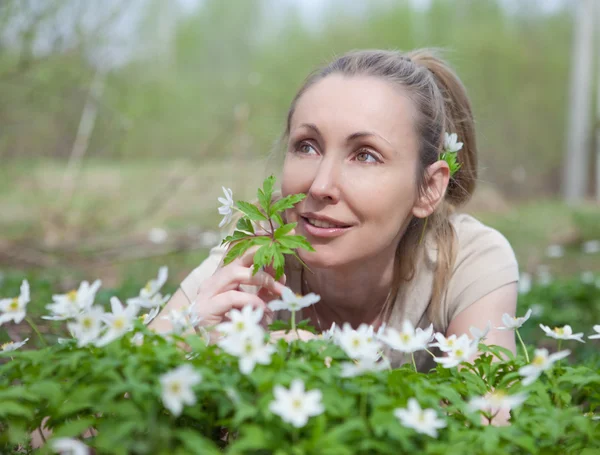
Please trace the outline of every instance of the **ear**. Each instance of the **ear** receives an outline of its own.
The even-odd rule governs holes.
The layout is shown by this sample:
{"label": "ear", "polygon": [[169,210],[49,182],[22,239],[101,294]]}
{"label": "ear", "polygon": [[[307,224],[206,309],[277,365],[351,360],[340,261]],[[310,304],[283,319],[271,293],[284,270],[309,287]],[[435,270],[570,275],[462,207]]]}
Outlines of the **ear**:
{"label": "ear", "polygon": [[425,218],[432,214],[442,201],[449,183],[450,173],[449,167],[445,160],[439,160],[428,167],[425,172],[425,181],[423,194],[418,197],[412,210],[413,215],[418,218]]}

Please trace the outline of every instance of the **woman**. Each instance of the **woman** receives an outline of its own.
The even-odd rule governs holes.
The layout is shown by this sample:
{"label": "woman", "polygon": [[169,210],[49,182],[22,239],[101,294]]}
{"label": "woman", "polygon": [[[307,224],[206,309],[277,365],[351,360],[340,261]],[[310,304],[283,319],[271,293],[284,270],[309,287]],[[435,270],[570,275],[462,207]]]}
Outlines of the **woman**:
{"label": "woman", "polygon": [[[516,314],[518,267],[513,251],[504,236],[467,215],[454,213],[456,208],[467,202],[474,190],[477,174],[477,151],[471,106],[462,83],[447,64],[427,50],[404,53],[393,51],[367,50],[350,52],[309,76],[291,104],[283,137],[286,148],[282,182],[282,194],[305,193],[307,197],[286,214],[287,222],[298,222],[296,232],[307,237],[316,251],[298,251],[310,272],[291,259],[286,264],[286,284],[298,294],[315,293],[322,297],[319,303],[304,310],[303,318],[310,318],[317,331],[348,322],[355,327],[362,323],[399,327],[405,317],[422,329],[433,323],[435,331],[448,335],[468,333],[470,327],[500,326],[502,313]],[[265,272],[251,276],[252,252],[224,268],[219,264],[225,250],[215,247],[208,258],[185,279],[162,313],[192,304],[207,324],[219,323],[230,309],[249,304],[262,307],[281,293],[282,285]],[[447,162],[439,158],[444,151],[444,138],[454,132],[463,145],[456,158],[461,168],[452,176]],[[515,351],[514,333],[492,329],[486,341]],[[416,358],[420,370],[426,371],[435,364],[426,352]],[[169,330],[169,323],[159,316],[153,326],[159,331]],[[259,286],[259,293],[248,292],[245,285]],[[396,366],[406,360],[394,355],[391,363]],[[302,332],[303,339],[312,336]]]}

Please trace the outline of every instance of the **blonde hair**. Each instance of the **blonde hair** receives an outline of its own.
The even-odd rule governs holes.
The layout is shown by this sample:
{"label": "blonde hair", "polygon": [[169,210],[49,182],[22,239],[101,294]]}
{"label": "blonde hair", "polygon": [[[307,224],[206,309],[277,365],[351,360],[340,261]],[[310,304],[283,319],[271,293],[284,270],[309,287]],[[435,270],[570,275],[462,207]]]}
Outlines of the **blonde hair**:
{"label": "blonde hair", "polygon": [[384,308],[384,321],[389,318],[393,304],[403,285],[414,277],[417,262],[425,251],[420,241],[423,233],[428,233],[436,243],[437,258],[431,303],[428,308],[428,317],[439,331],[441,323],[436,316],[453,269],[456,255],[456,238],[449,217],[457,207],[467,202],[473,193],[477,176],[477,151],[472,108],[464,86],[452,68],[432,50],[422,49],[405,53],[388,50],[360,50],[347,53],[309,75],[292,101],[287,117],[286,128],[279,143],[286,143],[289,137],[291,122],[298,100],[314,84],[332,74],[341,74],[347,76],[370,76],[380,78],[398,85],[408,94],[419,114],[416,120],[416,130],[420,143],[417,183],[419,195],[425,192],[425,174],[427,167],[438,160],[443,147],[444,133],[457,133],[459,139],[464,145],[457,157],[461,167],[451,178],[443,201],[428,219],[412,218],[397,248],[392,289]]}

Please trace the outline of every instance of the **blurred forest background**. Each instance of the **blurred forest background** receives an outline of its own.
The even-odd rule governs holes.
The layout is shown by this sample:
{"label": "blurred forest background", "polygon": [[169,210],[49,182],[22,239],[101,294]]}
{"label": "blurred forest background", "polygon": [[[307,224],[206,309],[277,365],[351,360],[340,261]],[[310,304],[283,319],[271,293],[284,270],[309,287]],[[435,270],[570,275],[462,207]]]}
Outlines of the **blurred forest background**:
{"label": "blurred forest background", "polygon": [[561,171],[564,159],[574,19],[573,2],[553,0],[308,1],[274,0],[128,0],[2,0],[0,7],[0,270],[12,289],[23,272],[45,278],[56,290],[72,288],[79,279],[102,278],[108,286],[145,282],[162,263],[170,266],[172,286],[179,282],[219,240],[217,202],[222,185],[233,188],[236,198],[251,197],[262,179],[279,168],[275,142],[281,132],[290,101],[308,72],[340,53],[355,48],[396,48],[441,47],[462,78],[474,103],[481,157],[481,179],[476,197],[466,209],[505,234],[516,249],[522,269],[541,279],[551,274],[589,277],[600,269],[600,209],[596,201],[570,207],[560,201]]}

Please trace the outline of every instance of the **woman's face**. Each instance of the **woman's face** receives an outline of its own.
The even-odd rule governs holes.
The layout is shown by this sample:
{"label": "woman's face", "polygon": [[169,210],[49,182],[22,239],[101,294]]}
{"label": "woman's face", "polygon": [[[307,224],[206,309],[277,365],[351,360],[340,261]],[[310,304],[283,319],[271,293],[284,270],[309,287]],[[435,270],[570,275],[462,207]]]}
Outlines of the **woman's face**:
{"label": "woman's face", "polygon": [[298,101],[291,121],[289,141],[283,171],[282,191],[284,196],[293,193],[305,193],[307,197],[286,214],[288,222],[298,222],[297,233],[305,235],[317,251],[313,252],[300,251],[302,260],[312,267],[332,267],[349,265],[384,255],[392,255],[404,231],[406,223],[412,216],[417,199],[416,173],[418,165],[418,142],[414,126],[415,110],[413,104],[398,87],[378,78],[365,76],[349,77],[335,74],[326,77],[307,90]]}

